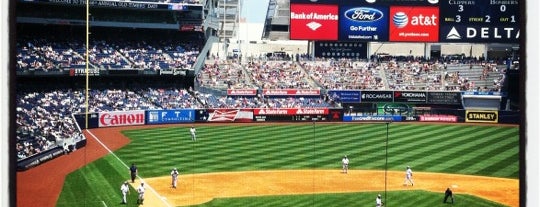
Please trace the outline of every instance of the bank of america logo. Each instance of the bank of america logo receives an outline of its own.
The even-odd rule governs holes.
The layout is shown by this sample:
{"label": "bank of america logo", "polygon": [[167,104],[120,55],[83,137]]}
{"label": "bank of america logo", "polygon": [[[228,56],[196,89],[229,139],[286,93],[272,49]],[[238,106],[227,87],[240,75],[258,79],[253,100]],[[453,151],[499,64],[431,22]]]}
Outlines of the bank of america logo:
{"label": "bank of america logo", "polygon": [[320,23],[316,22],[311,22],[307,24],[306,24],[311,30],[315,31],[322,26]]}
{"label": "bank of america logo", "polygon": [[458,32],[455,27],[452,27],[452,28],[449,32],[446,37],[446,39],[456,40],[460,40],[462,38],[460,34]]}

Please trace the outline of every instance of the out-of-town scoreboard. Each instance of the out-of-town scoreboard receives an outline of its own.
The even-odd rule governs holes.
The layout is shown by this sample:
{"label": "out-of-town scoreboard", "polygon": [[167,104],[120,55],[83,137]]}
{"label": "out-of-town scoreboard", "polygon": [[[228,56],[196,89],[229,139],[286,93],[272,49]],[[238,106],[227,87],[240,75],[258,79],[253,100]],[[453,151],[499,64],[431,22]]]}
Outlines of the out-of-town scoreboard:
{"label": "out-of-town scoreboard", "polygon": [[459,42],[472,43],[479,42],[502,43],[518,43],[520,36],[520,0],[354,0],[291,0],[290,7],[291,11],[290,18],[290,39],[297,40],[323,40],[327,41],[368,42],[372,41],[385,42]]}

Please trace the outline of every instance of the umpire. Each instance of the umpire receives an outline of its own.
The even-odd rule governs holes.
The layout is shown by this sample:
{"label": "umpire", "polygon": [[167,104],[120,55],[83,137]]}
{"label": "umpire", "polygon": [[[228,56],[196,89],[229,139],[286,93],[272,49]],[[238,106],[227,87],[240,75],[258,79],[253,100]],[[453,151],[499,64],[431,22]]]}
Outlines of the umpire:
{"label": "umpire", "polygon": [[138,170],[135,164],[133,163],[132,163],[130,168],[130,172],[131,178],[132,183],[134,183],[136,177],[138,172]]}
{"label": "umpire", "polygon": [[450,198],[452,204],[454,203],[454,199],[452,190],[449,188],[447,188],[445,192],[445,196],[443,202],[443,203],[447,203],[448,198]]}

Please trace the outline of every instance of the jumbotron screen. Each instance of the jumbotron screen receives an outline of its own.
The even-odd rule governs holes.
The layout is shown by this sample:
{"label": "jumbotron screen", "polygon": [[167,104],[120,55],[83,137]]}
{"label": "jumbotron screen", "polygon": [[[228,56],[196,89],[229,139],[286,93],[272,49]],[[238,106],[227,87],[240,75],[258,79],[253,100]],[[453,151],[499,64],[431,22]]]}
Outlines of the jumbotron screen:
{"label": "jumbotron screen", "polygon": [[457,42],[472,43],[481,42],[504,43],[519,43],[520,25],[519,0],[469,0],[465,1],[445,0],[359,0],[355,1],[345,0],[290,0],[290,39],[297,40],[346,41],[368,42],[372,41],[385,42]]}

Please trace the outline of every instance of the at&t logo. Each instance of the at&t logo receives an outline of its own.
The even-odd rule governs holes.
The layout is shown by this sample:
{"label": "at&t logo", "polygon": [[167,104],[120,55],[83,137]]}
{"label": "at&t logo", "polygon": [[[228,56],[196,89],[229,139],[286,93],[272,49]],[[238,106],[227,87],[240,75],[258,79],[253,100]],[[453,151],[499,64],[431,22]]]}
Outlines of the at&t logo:
{"label": "at&t logo", "polygon": [[420,14],[416,16],[413,16],[409,17],[405,12],[399,11],[394,14],[392,20],[394,25],[398,28],[403,28],[409,24],[415,26],[437,26],[438,22],[437,17],[435,14],[430,15],[432,16]]}

